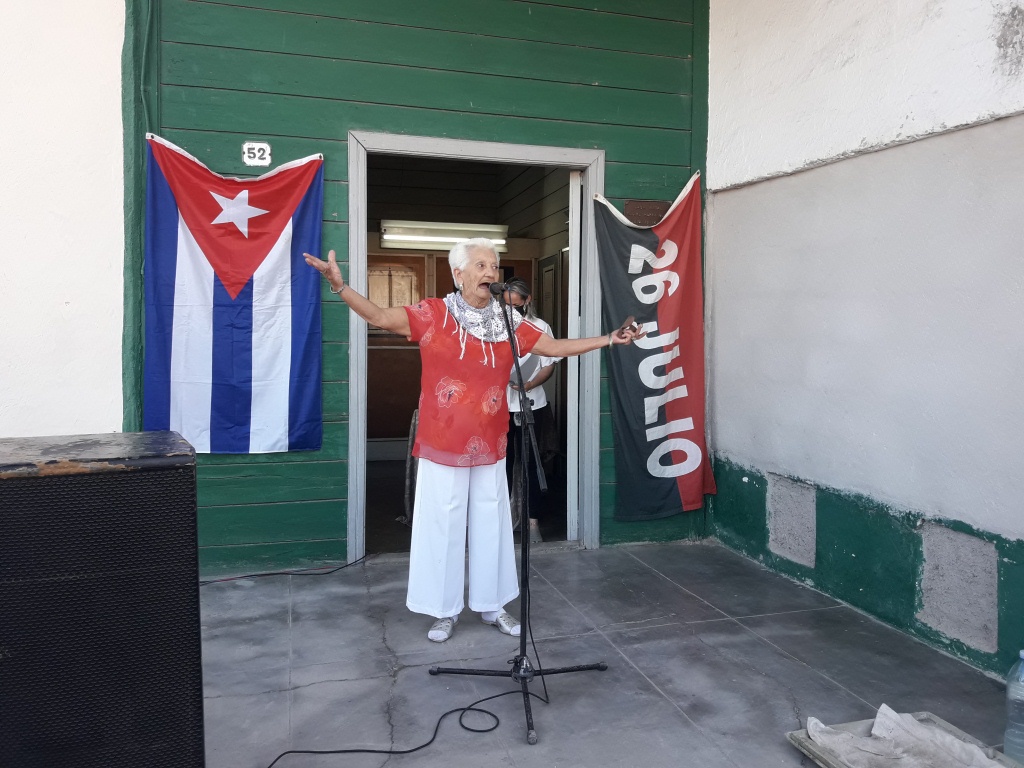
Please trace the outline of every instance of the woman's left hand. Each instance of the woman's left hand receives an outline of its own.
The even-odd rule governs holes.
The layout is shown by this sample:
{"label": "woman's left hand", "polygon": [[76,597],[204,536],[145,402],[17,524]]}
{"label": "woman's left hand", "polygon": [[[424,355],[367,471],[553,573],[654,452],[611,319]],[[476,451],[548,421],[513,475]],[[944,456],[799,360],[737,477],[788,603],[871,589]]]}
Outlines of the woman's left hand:
{"label": "woman's left hand", "polygon": [[642,323],[636,323],[634,316],[628,316],[620,328],[611,334],[612,343],[618,345],[629,344],[638,339],[646,336],[646,331],[642,331]]}
{"label": "woman's left hand", "polygon": [[336,255],[334,250],[330,250],[326,261],[320,259],[308,253],[304,253],[305,262],[321,273],[331,286],[333,292],[339,293],[344,289],[345,283],[338,265],[336,261]]}

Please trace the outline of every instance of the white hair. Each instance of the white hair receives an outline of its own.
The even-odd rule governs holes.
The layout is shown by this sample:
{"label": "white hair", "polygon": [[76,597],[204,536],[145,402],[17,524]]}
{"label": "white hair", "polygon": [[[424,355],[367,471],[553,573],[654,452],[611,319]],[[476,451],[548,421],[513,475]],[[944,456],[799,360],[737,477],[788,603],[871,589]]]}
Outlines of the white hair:
{"label": "white hair", "polygon": [[469,261],[471,251],[483,249],[488,251],[493,254],[500,264],[500,257],[493,242],[489,239],[480,237],[469,239],[458,243],[450,250],[448,259],[453,278],[455,269],[464,271]]}

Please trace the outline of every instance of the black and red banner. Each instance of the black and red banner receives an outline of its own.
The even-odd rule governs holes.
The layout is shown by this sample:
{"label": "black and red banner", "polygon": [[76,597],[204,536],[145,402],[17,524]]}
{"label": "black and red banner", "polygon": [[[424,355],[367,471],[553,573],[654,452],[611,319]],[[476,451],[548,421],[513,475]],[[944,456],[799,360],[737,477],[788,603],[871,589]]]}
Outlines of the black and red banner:
{"label": "black and red banner", "polygon": [[607,355],[615,452],[617,491],[615,519],[625,521],[652,520],[703,507],[704,496],[717,491],[705,442],[705,395],[701,245],[701,197],[699,175],[695,173],[662,220],[651,228],[633,225],[601,195],[595,198],[596,229],[602,287],[603,321],[606,328],[617,328],[626,317],[633,315],[649,334],[632,345],[612,348]]}

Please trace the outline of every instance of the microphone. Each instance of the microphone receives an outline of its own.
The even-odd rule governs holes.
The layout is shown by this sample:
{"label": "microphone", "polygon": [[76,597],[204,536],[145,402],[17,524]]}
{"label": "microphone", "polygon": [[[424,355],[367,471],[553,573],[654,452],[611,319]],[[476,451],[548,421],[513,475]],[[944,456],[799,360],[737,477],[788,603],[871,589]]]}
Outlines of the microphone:
{"label": "microphone", "polygon": [[508,288],[507,283],[493,282],[489,286],[489,290],[492,295],[498,296],[505,292]]}

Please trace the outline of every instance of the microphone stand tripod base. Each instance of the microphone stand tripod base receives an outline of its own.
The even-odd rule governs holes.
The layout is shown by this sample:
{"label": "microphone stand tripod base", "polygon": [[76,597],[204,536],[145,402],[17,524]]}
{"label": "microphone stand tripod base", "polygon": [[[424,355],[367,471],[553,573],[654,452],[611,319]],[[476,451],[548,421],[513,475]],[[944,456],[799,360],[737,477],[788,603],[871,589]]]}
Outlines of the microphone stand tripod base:
{"label": "microphone stand tripod base", "polygon": [[528,684],[536,677],[584,671],[605,671],[609,668],[605,662],[548,669],[534,668],[527,655],[521,654],[512,660],[510,670],[474,669],[430,667],[428,671],[430,675],[448,674],[497,677],[509,677],[520,684],[522,691],[527,731],[527,744],[534,745],[538,743],[538,735],[534,725]]}

